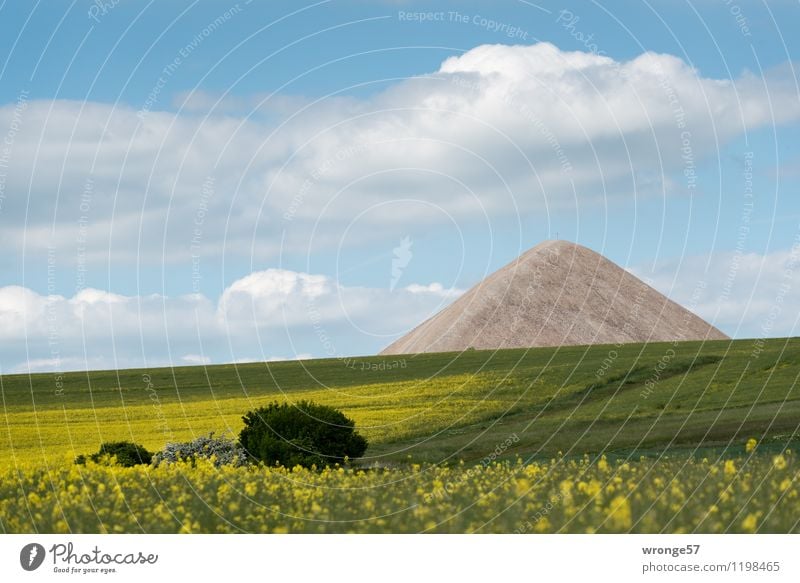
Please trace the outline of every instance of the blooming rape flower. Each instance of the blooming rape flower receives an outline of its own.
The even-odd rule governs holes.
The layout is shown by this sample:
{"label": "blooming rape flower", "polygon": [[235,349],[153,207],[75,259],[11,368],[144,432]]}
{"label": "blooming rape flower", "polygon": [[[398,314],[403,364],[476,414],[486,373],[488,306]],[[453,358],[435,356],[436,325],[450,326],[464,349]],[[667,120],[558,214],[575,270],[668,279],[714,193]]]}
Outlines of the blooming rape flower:
{"label": "blooming rape flower", "polygon": [[630,529],[631,525],[631,509],[629,501],[623,496],[617,496],[612,501],[610,505],[610,510],[609,520],[611,525],[615,530],[622,531]]}
{"label": "blooming rape flower", "polygon": [[758,523],[758,518],[755,514],[751,513],[742,521],[742,528],[747,532],[751,533],[755,533],[757,529]]}
{"label": "blooming rape flower", "polygon": [[[423,464],[414,469],[409,465],[377,471],[335,468],[317,471],[266,467],[216,468],[212,460],[197,460],[196,464],[179,462],[147,468],[120,468],[90,464],[77,470],[70,460],[48,469],[32,463],[13,469],[0,469],[0,522],[7,532],[179,532],[420,532],[430,525],[433,532],[513,532],[528,521],[527,532],[659,532],[667,525],[670,532],[724,532],[731,527],[744,532],[793,532],[800,507],[792,454],[760,453],[757,447],[752,455],[726,460],[688,460],[684,457],[631,459],[625,464],[608,464],[606,471],[586,460],[561,460],[551,463],[493,462],[487,465],[455,464],[449,467]],[[450,494],[425,500],[435,485],[443,485]],[[782,472],[772,480],[763,480],[771,471]],[[506,512],[519,497],[514,512]]]}

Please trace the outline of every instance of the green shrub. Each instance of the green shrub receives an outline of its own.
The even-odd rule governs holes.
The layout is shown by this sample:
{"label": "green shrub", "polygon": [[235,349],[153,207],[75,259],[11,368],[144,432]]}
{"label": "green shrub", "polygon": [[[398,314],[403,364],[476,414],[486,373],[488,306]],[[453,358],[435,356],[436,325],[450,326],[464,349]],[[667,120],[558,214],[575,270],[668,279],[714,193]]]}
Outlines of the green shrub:
{"label": "green shrub", "polygon": [[245,426],[239,436],[240,443],[251,456],[270,465],[317,467],[344,462],[346,458],[357,458],[363,455],[367,447],[367,440],[355,431],[353,421],[334,408],[305,401],[292,404],[280,404],[276,402],[247,413],[243,418]]}
{"label": "green shrub", "polygon": [[122,441],[118,442],[108,442],[101,444],[99,451],[93,454],[78,456],[75,461],[78,464],[85,464],[87,459],[97,463],[108,462],[115,458],[116,464],[125,467],[130,467],[142,464],[147,465],[152,462],[152,454],[142,446],[131,442]]}

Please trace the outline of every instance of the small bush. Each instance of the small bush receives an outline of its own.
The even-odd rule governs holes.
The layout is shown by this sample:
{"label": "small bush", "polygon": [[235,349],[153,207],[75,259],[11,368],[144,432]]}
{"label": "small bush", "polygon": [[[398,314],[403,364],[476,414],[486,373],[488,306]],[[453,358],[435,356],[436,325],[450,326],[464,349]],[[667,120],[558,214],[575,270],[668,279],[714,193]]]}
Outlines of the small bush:
{"label": "small bush", "polygon": [[247,463],[247,453],[236,443],[232,440],[224,437],[215,437],[213,433],[203,436],[188,442],[176,443],[168,443],[163,450],[154,456],[154,463],[174,463],[180,461],[193,461],[197,459],[214,459],[215,466],[228,465],[239,466]]}
{"label": "small bush", "polygon": [[93,454],[78,456],[75,461],[78,464],[85,464],[87,459],[97,463],[105,463],[114,460],[116,464],[125,467],[131,467],[137,465],[146,465],[152,463],[152,454],[142,446],[131,442],[122,441],[120,442],[108,442],[101,444],[99,451]]}
{"label": "small bush", "polygon": [[245,426],[239,436],[240,443],[251,456],[270,465],[321,467],[335,463],[343,463],[345,459],[361,457],[367,449],[367,440],[355,431],[354,422],[334,408],[305,401],[292,404],[282,404],[274,403],[247,413],[243,418]]}

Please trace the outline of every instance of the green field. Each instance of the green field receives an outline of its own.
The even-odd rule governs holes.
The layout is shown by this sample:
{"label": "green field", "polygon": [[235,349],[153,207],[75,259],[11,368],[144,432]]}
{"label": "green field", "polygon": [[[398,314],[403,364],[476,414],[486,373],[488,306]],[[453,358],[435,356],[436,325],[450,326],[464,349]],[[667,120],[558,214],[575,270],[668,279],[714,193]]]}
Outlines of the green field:
{"label": "green field", "polygon": [[[5,427],[0,436],[0,532],[799,532],[800,466],[795,453],[800,413],[798,338],[496,351],[217,366],[0,377]],[[259,467],[218,468],[206,463],[125,468],[71,463],[76,455],[96,451],[102,441],[129,440],[159,451],[167,441],[186,440],[211,432],[238,434],[244,412],[274,400],[308,399],[341,408],[371,442],[366,456],[351,467],[314,470]]]}
{"label": "green field", "polygon": [[560,451],[565,454],[604,453],[741,445],[749,437],[783,444],[795,437],[800,421],[800,339],[770,339],[760,344],[751,340],[698,343],[553,348],[416,355],[407,357],[377,357],[163,369],[1,376],[4,428],[0,428],[0,462],[59,460],[95,450],[102,441],[129,439],[157,451],[168,441],[185,440],[209,432],[238,434],[244,412],[273,400],[308,399],[335,406],[353,418],[371,444],[364,463],[427,462],[480,459],[512,434],[519,438],[508,455],[548,457]]}

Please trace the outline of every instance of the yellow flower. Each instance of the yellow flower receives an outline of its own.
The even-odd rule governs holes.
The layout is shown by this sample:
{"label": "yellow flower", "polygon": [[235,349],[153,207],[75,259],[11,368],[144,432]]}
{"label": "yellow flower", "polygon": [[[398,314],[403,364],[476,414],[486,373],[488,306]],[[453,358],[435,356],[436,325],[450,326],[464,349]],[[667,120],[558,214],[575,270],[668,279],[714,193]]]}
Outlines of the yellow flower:
{"label": "yellow flower", "polygon": [[545,516],[536,522],[535,528],[536,532],[543,533],[552,532],[552,526],[550,520]]}
{"label": "yellow flower", "polygon": [[595,497],[602,489],[602,484],[598,480],[592,479],[587,485],[585,490],[587,495],[591,497]]}
{"label": "yellow flower", "polygon": [[733,460],[726,460],[724,466],[724,475],[729,476],[735,475],[737,471],[736,466]]}
{"label": "yellow flower", "polygon": [[778,470],[784,470],[787,466],[787,461],[783,455],[778,455],[773,457],[773,467]]}
{"label": "yellow flower", "polygon": [[614,530],[626,530],[630,529],[632,522],[630,505],[627,499],[623,496],[617,496],[612,501],[610,505],[609,523]]}
{"label": "yellow flower", "polygon": [[753,438],[751,438],[746,442],[745,449],[746,453],[750,453],[756,448],[757,444],[757,440]]}
{"label": "yellow flower", "polygon": [[751,533],[755,533],[757,529],[758,523],[758,518],[755,514],[751,513],[742,521],[742,528],[747,532]]}

